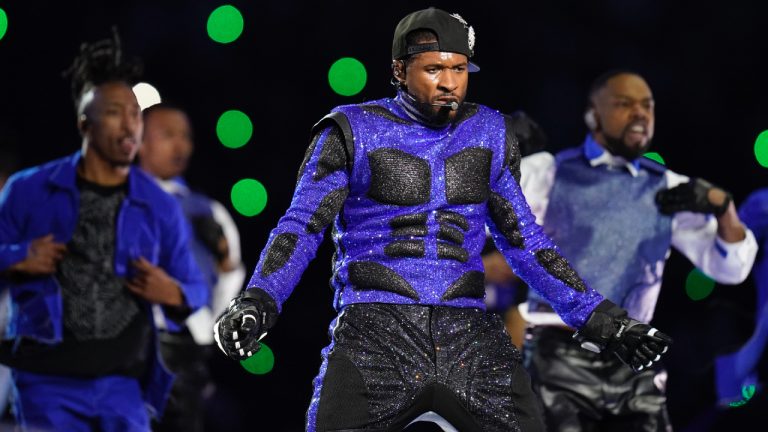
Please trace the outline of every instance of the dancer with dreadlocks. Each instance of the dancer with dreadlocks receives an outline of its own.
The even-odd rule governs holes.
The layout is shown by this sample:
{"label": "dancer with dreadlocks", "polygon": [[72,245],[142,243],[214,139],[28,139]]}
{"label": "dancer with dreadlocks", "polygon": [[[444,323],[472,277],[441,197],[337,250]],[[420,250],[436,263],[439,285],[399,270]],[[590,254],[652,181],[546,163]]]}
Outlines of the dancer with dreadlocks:
{"label": "dancer with dreadlocks", "polygon": [[69,71],[82,144],[81,150],[69,156],[12,175],[0,196],[0,289],[10,288],[13,314],[0,355],[0,361],[12,368],[17,397],[14,403],[17,420],[22,429],[60,430],[149,431],[149,414],[160,414],[173,377],[159,364],[149,306],[161,304],[170,327],[184,319],[188,313],[208,301],[203,279],[187,246],[190,235],[177,202],[161,190],[151,178],[131,166],[142,136],[142,115],[131,86],[139,75],[138,63],[123,60],[116,31],[112,39],[84,45]]}

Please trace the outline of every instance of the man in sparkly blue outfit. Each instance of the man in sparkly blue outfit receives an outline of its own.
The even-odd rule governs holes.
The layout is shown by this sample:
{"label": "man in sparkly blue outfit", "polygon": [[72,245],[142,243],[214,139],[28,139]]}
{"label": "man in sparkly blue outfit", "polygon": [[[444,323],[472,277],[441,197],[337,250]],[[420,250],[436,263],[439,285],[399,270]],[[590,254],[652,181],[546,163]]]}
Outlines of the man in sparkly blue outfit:
{"label": "man in sparkly blue outfit", "polygon": [[474,30],[459,15],[432,8],[410,13],[397,26],[393,43],[393,83],[399,88],[396,97],[336,108],[314,127],[314,137],[302,165],[292,204],[272,233],[246,289],[232,303],[213,328],[220,348],[235,360],[247,358],[259,349],[259,340],[271,326],[322,241],[325,228],[332,223],[336,252],[333,265],[334,307],[340,312],[330,325],[331,344],[323,350],[323,360],[307,415],[307,431],[400,430],[414,420],[431,419],[449,430],[474,431],[543,430],[542,418],[525,369],[500,319],[484,312],[484,277],[481,256],[487,223],[498,247],[521,278],[550,301],[566,322],[580,330],[578,336],[590,349],[613,351],[638,370],[657,360],[670,342],[666,335],[633,320],[582,281],[535,222],[518,185],[520,152],[500,112],[465,101],[469,72],[479,69],[469,61],[474,47]]}

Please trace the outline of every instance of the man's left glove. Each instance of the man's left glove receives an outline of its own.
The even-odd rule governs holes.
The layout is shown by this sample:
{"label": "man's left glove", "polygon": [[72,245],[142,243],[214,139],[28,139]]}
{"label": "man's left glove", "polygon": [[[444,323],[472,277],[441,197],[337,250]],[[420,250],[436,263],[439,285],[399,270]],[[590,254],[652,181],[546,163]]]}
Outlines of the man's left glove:
{"label": "man's left glove", "polygon": [[615,354],[620,360],[638,372],[650,366],[661,358],[661,354],[666,352],[672,340],[669,336],[648,325],[630,318],[625,310],[607,300],[603,300],[594,310],[583,327],[578,330],[573,336],[585,349],[595,352],[606,352]]}
{"label": "man's left glove", "polygon": [[716,216],[720,216],[726,212],[732,200],[732,195],[726,191],[700,178],[696,178],[669,189],[661,190],[656,194],[655,200],[661,213],[670,214],[681,211],[686,211],[702,213],[711,213]]}
{"label": "man's left glove", "polygon": [[229,306],[219,317],[214,325],[214,337],[219,348],[228,356],[237,361],[246,359],[258,351],[261,346],[259,342],[276,322],[278,314],[276,304],[273,298],[263,290],[255,288],[245,290],[232,300]]}

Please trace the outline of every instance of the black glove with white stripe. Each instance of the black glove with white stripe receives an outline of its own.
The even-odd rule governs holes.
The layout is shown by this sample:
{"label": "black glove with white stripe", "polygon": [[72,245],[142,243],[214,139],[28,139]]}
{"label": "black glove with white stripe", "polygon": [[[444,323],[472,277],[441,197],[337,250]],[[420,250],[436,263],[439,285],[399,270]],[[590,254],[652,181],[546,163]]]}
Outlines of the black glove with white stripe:
{"label": "black glove with white stripe", "polygon": [[218,346],[227,356],[238,361],[247,359],[259,350],[262,345],[258,342],[266,335],[268,330],[275,324],[278,314],[276,304],[273,298],[263,290],[256,288],[251,288],[245,290],[232,300],[229,306],[219,317],[214,325],[214,336]]}
{"label": "black glove with white stripe", "polygon": [[626,311],[608,300],[604,300],[596,307],[583,327],[574,334],[574,338],[586,349],[598,353],[603,352],[612,353],[638,373],[660,359],[661,355],[667,351],[672,342],[670,337],[651,326],[629,318]]}

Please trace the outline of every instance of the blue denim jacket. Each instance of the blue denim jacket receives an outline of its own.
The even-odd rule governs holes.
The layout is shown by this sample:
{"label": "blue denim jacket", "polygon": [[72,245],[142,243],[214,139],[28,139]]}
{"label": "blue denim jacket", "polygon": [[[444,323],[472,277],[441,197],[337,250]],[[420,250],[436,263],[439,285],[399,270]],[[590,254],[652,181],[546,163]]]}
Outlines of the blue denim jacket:
{"label": "blue denim jacket", "polygon": [[[128,180],[128,191],[119,211],[116,223],[114,270],[118,277],[131,277],[131,261],[141,256],[163,269],[179,283],[188,306],[193,310],[208,302],[209,291],[190,251],[189,244],[190,229],[177,202],[158,187],[152,179],[138,169],[131,169]],[[19,172],[11,177],[0,194],[0,272],[26,258],[28,246],[35,239],[52,233],[57,242],[66,243],[72,238],[77,222],[80,196],[76,183],[76,168],[82,156],[80,151],[70,156]],[[29,338],[45,343],[56,343],[62,341],[63,319],[61,290],[54,276],[44,276],[17,282],[0,277],[0,289],[11,289],[11,308],[9,321],[5,331],[4,339]],[[154,361],[142,383],[147,403],[157,412],[161,412],[173,377],[162,365],[154,342]],[[167,319],[170,326],[176,324]]]}

